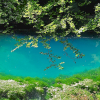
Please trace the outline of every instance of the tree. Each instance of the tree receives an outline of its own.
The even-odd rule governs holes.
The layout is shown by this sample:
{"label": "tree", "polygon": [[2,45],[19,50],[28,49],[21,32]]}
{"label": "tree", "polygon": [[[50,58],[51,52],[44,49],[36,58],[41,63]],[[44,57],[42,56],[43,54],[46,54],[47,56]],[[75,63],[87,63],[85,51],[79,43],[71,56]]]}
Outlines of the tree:
{"label": "tree", "polygon": [[[13,25],[10,24],[13,23],[24,23],[29,25],[32,24],[33,26],[33,28],[37,28],[36,34],[37,32],[37,36],[35,39],[35,37],[30,35],[24,38],[19,39],[14,35],[13,34],[13,38],[17,40],[20,43],[16,44],[16,48],[11,52],[24,45],[22,44],[26,44],[26,47],[38,47],[38,41],[39,37],[41,39],[41,43],[43,43],[44,47],[49,50],[48,51],[48,53],[39,52],[42,54],[47,55],[49,56],[49,60],[53,63],[50,66],[45,69],[45,70],[53,66],[58,67],[61,69],[63,69],[64,68],[60,65],[64,63],[65,62],[62,62],[57,65],[55,64],[55,60],[51,59],[53,58],[51,57],[60,59],[61,57],[54,55],[51,52],[53,51],[49,51],[50,47],[50,41],[52,38],[56,41],[60,40],[60,41],[64,46],[64,52],[68,48],[70,48],[75,54],[75,56],[81,58],[86,55],[79,52],[79,51],[77,48],[73,47],[71,43],[68,43],[68,40],[63,41],[63,38],[69,34],[71,32],[75,33],[77,37],[80,37],[82,32],[84,32],[88,30],[93,30],[97,33],[100,33],[99,29],[100,27],[100,5],[97,1],[97,0],[74,0],[55,0],[43,1],[46,3],[42,4],[40,0],[34,0],[36,1],[30,0],[10,0],[8,3],[7,0],[1,0],[0,3],[0,11],[1,11],[0,15],[0,19],[5,26],[7,28],[2,32],[5,33],[13,33],[13,29],[14,29]],[[90,15],[92,15],[92,13],[87,12],[81,9],[82,7],[92,5],[90,4],[94,5],[95,10],[94,15],[92,18],[89,18]],[[47,22],[43,19],[46,17],[47,17],[49,21]],[[61,29],[62,33],[57,32]],[[50,38],[46,38],[46,36],[50,36]],[[45,42],[49,41],[49,44]]]}

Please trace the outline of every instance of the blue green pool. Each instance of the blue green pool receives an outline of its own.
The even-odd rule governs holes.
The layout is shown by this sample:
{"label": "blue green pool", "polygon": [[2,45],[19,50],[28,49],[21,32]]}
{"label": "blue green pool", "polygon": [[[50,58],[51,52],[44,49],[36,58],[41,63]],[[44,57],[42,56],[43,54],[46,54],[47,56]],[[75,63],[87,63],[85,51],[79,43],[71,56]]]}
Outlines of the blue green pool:
{"label": "blue green pool", "polygon": [[[43,78],[41,77],[46,77],[50,78],[50,77],[54,78],[62,74],[63,75],[71,75],[88,70],[96,68],[100,66],[100,38],[87,38],[83,37],[81,38],[69,37],[67,38],[70,43],[72,43],[73,46],[80,50],[81,53],[85,54],[85,57],[84,57],[80,59],[75,59],[76,63],[74,61],[75,55],[70,49],[69,49],[65,51],[69,54],[68,55],[67,57],[63,50],[63,46],[59,41],[55,42],[56,41],[52,40],[50,42],[51,49],[53,54],[63,57],[60,59],[56,59],[56,64],[58,64],[61,62],[65,62],[65,63],[61,65],[65,68],[62,70],[57,69],[59,68],[55,68],[53,67],[45,71],[43,70],[47,67],[50,66],[51,62],[50,63],[47,55],[41,55],[40,52],[48,52],[48,49],[46,49],[41,45],[43,44],[39,43],[39,47],[37,48],[32,47],[27,49],[25,45],[21,47],[13,52],[10,51],[16,47],[14,46],[17,42],[10,36],[12,35],[0,35],[0,72],[17,76],[25,76],[38,77]],[[25,36],[19,35],[16,36],[19,38],[23,37]]]}

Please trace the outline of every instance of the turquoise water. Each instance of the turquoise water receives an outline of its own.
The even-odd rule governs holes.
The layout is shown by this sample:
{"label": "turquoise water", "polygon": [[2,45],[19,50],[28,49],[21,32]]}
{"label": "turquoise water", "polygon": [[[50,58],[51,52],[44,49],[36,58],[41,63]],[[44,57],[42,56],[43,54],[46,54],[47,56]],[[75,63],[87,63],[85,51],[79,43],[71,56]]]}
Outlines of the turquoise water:
{"label": "turquoise water", "polygon": [[[37,48],[32,47],[27,49],[25,45],[21,47],[13,52],[10,51],[16,47],[14,46],[17,42],[13,39],[12,40],[11,35],[0,35],[0,72],[2,72],[8,74],[19,76],[25,76],[38,77],[42,78],[43,77],[50,77],[54,78],[60,75],[60,74],[65,75],[71,75],[88,70],[96,68],[100,66],[100,38],[79,38],[69,37],[67,38],[70,43],[72,43],[73,46],[80,50],[81,53],[85,54],[85,57],[84,57],[80,59],[75,59],[76,63],[73,61],[75,60],[70,58],[75,58],[75,54],[69,49],[65,51],[68,53],[68,56],[65,55],[63,50],[63,46],[59,41],[55,42],[56,41],[52,40],[50,42],[51,49],[53,54],[63,57],[60,59],[56,59],[56,64],[58,64],[61,62],[65,62],[65,63],[61,65],[65,68],[62,70],[57,69],[59,68],[55,68],[53,67],[45,71],[43,70],[47,67],[50,66],[51,63],[50,63],[47,55],[42,55],[38,52],[43,52],[45,53],[49,51],[43,47],[41,43],[39,43],[39,47]],[[18,37],[23,37],[25,36],[18,35]],[[68,57],[69,56],[71,57]]]}

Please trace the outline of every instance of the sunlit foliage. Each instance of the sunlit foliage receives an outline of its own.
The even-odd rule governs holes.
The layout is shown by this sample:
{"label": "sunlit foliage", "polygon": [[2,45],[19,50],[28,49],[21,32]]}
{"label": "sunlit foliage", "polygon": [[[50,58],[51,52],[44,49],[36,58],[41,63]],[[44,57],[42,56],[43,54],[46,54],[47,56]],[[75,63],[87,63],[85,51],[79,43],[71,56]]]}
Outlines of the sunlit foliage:
{"label": "sunlit foliage", "polygon": [[[18,48],[26,44],[26,47],[38,47],[38,39],[41,39],[41,42],[46,49],[48,49],[52,48],[50,46],[50,41],[49,44],[46,42],[49,41],[52,39],[53,39],[56,41],[60,40],[59,41],[63,44],[64,44],[64,51],[68,48],[70,48],[75,54],[76,57],[82,58],[84,55],[78,51],[78,49],[72,46],[67,40],[65,41],[62,40],[62,38],[66,36],[71,32],[75,33],[77,37],[81,37],[81,33],[86,31],[89,30],[93,30],[97,33],[100,33],[98,30],[99,27],[100,29],[100,4],[98,3],[95,7],[95,14],[94,18],[87,18],[88,15],[89,17],[89,13],[83,12],[80,11],[79,7],[86,5],[88,5],[92,3],[92,0],[84,0],[80,1],[74,0],[51,0],[43,6],[42,7],[40,3],[39,5],[39,0],[8,0],[10,1],[4,0],[6,1],[2,0],[0,2],[0,24],[5,24],[6,29],[2,32],[5,33],[9,33],[9,34],[14,32],[13,28],[14,27],[9,24],[12,21],[16,23],[23,23],[22,17],[23,18],[27,19],[28,22],[25,24],[31,25],[29,24],[34,24],[33,27],[37,28],[36,34],[37,32],[37,37],[31,36],[30,35],[25,37],[25,38],[18,39],[14,34],[13,38],[14,38],[20,43],[16,44],[16,48],[11,51],[12,52],[16,50]],[[45,20],[41,19],[45,16],[49,16],[50,21],[51,22],[47,24],[46,25]],[[54,56],[50,56],[51,52],[48,51],[48,53],[42,53],[44,52],[40,53],[43,54],[50,55],[48,56],[51,57],[56,57]],[[59,64],[55,66],[58,67],[61,69],[63,69],[64,68],[60,65],[62,64]],[[77,28],[76,29],[77,24],[80,24],[76,22],[78,21],[82,24]],[[57,30],[60,29],[62,30],[62,33],[58,33]],[[56,11],[52,10],[55,6],[56,7]],[[46,36],[50,36],[50,39],[46,38]],[[53,64],[54,66],[54,62],[51,60]],[[47,67],[47,69],[51,67],[52,65],[49,67]],[[60,57],[58,56],[58,58],[62,58]]]}

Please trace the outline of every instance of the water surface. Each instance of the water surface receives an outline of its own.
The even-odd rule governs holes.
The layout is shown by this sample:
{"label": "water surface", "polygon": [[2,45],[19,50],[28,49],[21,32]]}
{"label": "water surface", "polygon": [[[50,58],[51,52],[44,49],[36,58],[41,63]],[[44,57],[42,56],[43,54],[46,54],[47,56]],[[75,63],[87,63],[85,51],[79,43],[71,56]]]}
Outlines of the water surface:
{"label": "water surface", "polygon": [[[48,50],[43,47],[41,43],[39,43],[39,47],[37,48],[32,47],[27,49],[25,45],[21,47],[13,52],[10,51],[16,47],[14,46],[17,42],[13,39],[12,39],[11,35],[0,35],[0,72],[3,72],[7,74],[10,74],[18,76],[25,76],[38,77],[42,78],[43,77],[50,77],[54,78],[61,74],[64,75],[71,75],[88,70],[96,68],[100,66],[100,38],[86,38],[82,37],[82,38],[69,37],[67,38],[70,43],[76,48],[80,50],[81,53],[85,54],[85,57],[84,57],[80,59],[75,59],[76,63],[73,61],[75,60],[70,58],[75,58],[75,54],[69,49],[65,51],[68,53],[68,57],[63,50],[63,46],[59,41],[55,42],[56,41],[52,40],[50,42],[51,49],[53,54],[63,57],[60,59],[56,59],[56,64],[58,64],[61,62],[65,62],[65,63],[61,65],[65,68],[62,70],[57,69],[59,68],[55,68],[53,67],[45,71],[43,70],[47,67],[50,66],[51,63],[50,62],[47,55],[41,55],[40,52],[48,52]],[[17,37],[23,37],[25,36],[19,35]]]}

